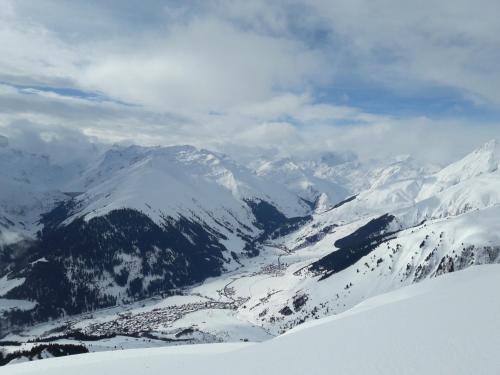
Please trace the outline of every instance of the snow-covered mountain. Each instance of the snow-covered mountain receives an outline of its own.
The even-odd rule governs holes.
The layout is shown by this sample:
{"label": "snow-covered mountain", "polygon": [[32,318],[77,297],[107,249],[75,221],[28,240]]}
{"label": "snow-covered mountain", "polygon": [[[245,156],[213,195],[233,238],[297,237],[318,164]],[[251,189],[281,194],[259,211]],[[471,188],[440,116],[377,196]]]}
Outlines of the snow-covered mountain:
{"label": "snow-covered mountain", "polygon": [[[492,141],[445,168],[423,165],[408,155],[389,160],[361,161],[351,154],[322,154],[307,161],[302,158],[270,159],[260,158],[245,167],[225,155],[188,146],[154,148],[115,146],[77,166],[54,165],[48,158],[0,147],[7,173],[2,176],[0,219],[1,252],[0,295],[1,330],[7,343],[2,347],[7,356],[32,358],[46,349],[52,354],[183,343],[262,341],[314,319],[344,313],[368,298],[475,265],[500,262],[500,155],[498,143]],[[11,343],[24,343],[23,350]]]}
{"label": "snow-covered mountain", "polygon": [[[427,174],[407,159],[382,169],[369,188],[335,208],[314,215],[311,221],[295,232],[279,240],[279,246],[292,253],[284,259],[300,259],[288,269],[287,291],[271,296],[268,305],[257,309],[257,315],[249,317],[262,324],[285,330],[313,317],[342,312],[370,296],[396,289],[424,279],[459,270],[474,265],[500,262],[499,207],[500,190],[493,187],[499,186],[500,175],[496,167],[500,161],[496,142],[490,142],[459,161],[435,173]],[[305,301],[299,309],[294,308],[297,300]]]}
{"label": "snow-covered mountain", "polygon": [[[24,251],[17,251],[11,243],[4,245],[3,254],[7,260],[3,273],[11,280],[22,280],[11,289],[4,289],[4,296],[9,299],[27,299],[38,303],[33,310],[5,320],[12,322],[37,320],[77,313],[162,293],[169,293],[176,288],[202,281],[207,277],[238,267],[240,257],[258,254],[258,239],[308,220],[309,206],[296,195],[269,179],[257,177],[247,169],[220,155],[188,146],[161,148],[132,147],[113,147],[76,175],[55,169],[56,176],[41,173],[44,168],[51,172],[48,160],[43,167],[35,163],[32,168],[40,174],[33,173],[36,182],[20,180],[18,175],[6,176],[14,184],[23,183],[29,187],[26,193],[32,200],[46,202],[48,193],[55,197],[45,206],[34,208],[28,214],[38,216],[38,222],[30,219],[31,227],[23,228],[24,237],[38,232]],[[7,190],[6,199],[22,208],[25,203],[24,196],[9,197],[10,192],[19,193],[19,188]],[[27,157],[23,155],[10,163],[20,162],[21,175],[33,175],[23,167]],[[40,184],[44,177],[55,185]],[[5,226],[4,233],[12,229]]]}
{"label": "snow-covered mountain", "polygon": [[51,164],[49,159],[43,156],[12,149],[8,147],[0,147],[0,168],[2,172],[0,176],[0,245],[18,242],[27,237],[36,227],[41,215],[54,207],[54,203],[64,198],[62,193],[55,186],[61,182],[63,171],[55,165]]}

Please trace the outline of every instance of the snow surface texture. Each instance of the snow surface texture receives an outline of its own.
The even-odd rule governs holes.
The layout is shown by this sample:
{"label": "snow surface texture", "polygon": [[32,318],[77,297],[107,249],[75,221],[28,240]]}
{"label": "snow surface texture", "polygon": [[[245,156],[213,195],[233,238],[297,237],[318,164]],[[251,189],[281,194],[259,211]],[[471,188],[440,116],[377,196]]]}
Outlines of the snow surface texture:
{"label": "snow surface texture", "polygon": [[500,265],[488,265],[469,269],[402,289],[367,300],[345,313],[306,324],[275,339],[259,344],[211,344],[172,348],[140,349],[115,352],[88,354],[8,366],[1,371],[4,375],[15,374],[136,374],[146,372],[150,374],[176,373],[189,374],[323,374],[327,373],[350,374],[410,374],[455,374],[498,374],[500,370],[500,358],[497,351],[500,346],[500,326],[497,319],[500,314],[500,301],[497,288],[500,283]]}

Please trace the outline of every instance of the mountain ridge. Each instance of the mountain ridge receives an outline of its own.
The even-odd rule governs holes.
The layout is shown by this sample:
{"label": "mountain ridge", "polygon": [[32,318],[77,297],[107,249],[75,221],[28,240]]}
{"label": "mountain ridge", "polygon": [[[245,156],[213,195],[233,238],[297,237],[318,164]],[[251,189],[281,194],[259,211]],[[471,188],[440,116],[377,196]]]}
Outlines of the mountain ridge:
{"label": "mountain ridge", "polygon": [[[367,298],[472,266],[500,262],[500,238],[497,233],[500,204],[500,174],[496,168],[498,144],[491,142],[442,169],[424,166],[409,157],[363,164],[353,157],[335,158],[335,162],[285,160],[242,166],[227,156],[189,146],[150,148],[135,146],[113,148],[93,157],[83,169],[58,172],[65,176],[60,189],[21,181],[37,197],[56,194],[44,209],[31,212],[31,226],[23,227],[12,220],[0,228],[0,233],[20,233],[16,241],[1,244],[0,303],[0,327],[5,337],[15,342],[29,339],[57,343],[57,331],[65,337],[83,337],[101,342],[99,337],[133,337],[139,343],[143,334],[174,344],[182,339],[192,343],[245,340],[259,340],[285,332],[305,322],[349,310]],[[23,175],[22,168],[9,176]]]}

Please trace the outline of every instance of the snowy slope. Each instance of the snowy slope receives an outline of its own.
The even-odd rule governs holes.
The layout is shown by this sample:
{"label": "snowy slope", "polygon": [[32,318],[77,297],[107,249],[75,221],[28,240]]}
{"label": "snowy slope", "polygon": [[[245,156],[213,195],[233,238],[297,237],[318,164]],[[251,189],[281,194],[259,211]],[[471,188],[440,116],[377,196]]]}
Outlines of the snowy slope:
{"label": "snowy slope", "polygon": [[[398,157],[393,160],[362,163],[355,158],[321,157],[314,160],[286,159],[259,161],[249,169],[220,154],[187,146],[160,148],[114,147],[87,164],[82,173],[63,178],[64,191],[79,192],[65,198],[68,210],[53,211],[45,225],[49,240],[29,258],[22,258],[26,267],[20,272],[0,276],[0,294],[9,313],[19,301],[19,308],[28,310],[40,302],[54,320],[9,334],[4,339],[35,345],[28,340],[84,345],[89,351],[148,345],[148,336],[154,337],[150,345],[177,345],[183,343],[263,341],[312,320],[346,312],[366,299],[472,266],[500,262],[500,177],[498,144],[492,141],[442,170],[421,165],[410,157]],[[61,278],[45,286],[46,273],[68,276],[72,290],[61,294]],[[70,311],[69,316],[49,309],[48,302],[54,295],[61,298],[49,304]],[[84,306],[65,306],[67,300],[86,301]],[[3,347],[6,353],[17,350],[16,345]],[[252,202],[268,202],[270,206],[255,206]],[[41,299],[29,293],[48,293]],[[294,221],[293,217],[307,215],[304,220]],[[82,314],[106,306],[111,308]],[[164,296],[172,290],[178,295]],[[89,340],[79,341],[82,334]]]}
{"label": "snowy slope", "polygon": [[[241,202],[246,199],[259,199],[272,202],[282,212],[288,216],[298,216],[306,214],[308,207],[293,194],[283,190],[283,186],[275,184],[271,180],[258,178],[244,167],[237,164],[226,157],[206,150],[199,150],[190,146],[177,146],[161,148],[147,148],[133,146],[126,148],[119,147],[109,150],[95,166],[91,166],[78,181],[73,183],[73,189],[86,192],[79,199],[80,204],[86,207],[80,214],[102,215],[110,210],[123,207],[136,208],[156,217],[160,211],[165,216],[203,214],[203,211],[217,211],[230,210],[243,220],[247,216]],[[145,204],[154,207],[149,209]]]}
{"label": "snowy slope", "polygon": [[[249,309],[240,313],[255,324],[261,324],[276,333],[282,332],[306,320],[331,314],[341,313],[369,297],[442,274],[463,269],[475,264],[499,263],[500,259],[499,217],[500,175],[494,166],[499,160],[492,157],[492,142],[436,174],[424,175],[405,159],[382,170],[372,187],[360,193],[353,199],[336,208],[314,215],[313,220],[295,232],[274,242],[277,247],[286,250],[280,261],[289,265],[283,274],[265,282],[260,292],[254,292],[247,303]],[[470,174],[445,188],[436,188],[437,181],[456,170],[462,171],[483,171]],[[422,190],[430,191],[430,186],[434,186],[435,194],[419,201]],[[247,295],[243,286],[239,292],[236,282],[237,295]],[[389,213],[386,224],[382,218]],[[362,238],[356,240],[356,230]],[[263,297],[267,303],[259,303]]]}
{"label": "snowy slope", "polygon": [[33,235],[39,228],[40,215],[50,211],[57,203],[77,196],[78,209],[65,223],[72,222],[76,217],[85,216],[87,220],[121,208],[136,209],[146,214],[156,222],[161,222],[164,217],[177,217],[195,218],[217,227],[222,223],[245,230],[244,226],[251,227],[250,234],[254,233],[252,213],[245,200],[262,200],[270,203],[288,217],[305,216],[311,208],[284,185],[276,183],[270,179],[259,177],[246,168],[235,163],[226,156],[188,146],[178,146],[162,148],[127,147],[115,146],[103,154],[90,158],[82,165],[56,165],[46,156],[27,153],[7,147],[0,148],[0,165],[2,172],[0,179],[0,236],[10,243]]}
{"label": "snowy slope", "polygon": [[256,237],[260,232],[254,215],[247,201],[266,201],[287,217],[306,216],[311,208],[297,196],[283,185],[277,184],[270,179],[257,177],[249,170],[225,156],[205,150],[199,150],[190,146],[177,146],[161,148],[147,148],[132,146],[127,148],[116,147],[108,151],[93,165],[89,166],[79,179],[70,184],[71,190],[84,192],[75,199],[78,208],[65,220],[66,224],[83,215],[86,220],[105,215],[111,211],[123,208],[135,209],[146,215],[158,224],[162,224],[166,218],[178,219],[183,218],[206,225],[223,234],[228,239],[222,241],[227,247],[239,254],[245,245],[241,235],[235,234],[238,232],[250,237]]}
{"label": "snowy slope", "polygon": [[[33,173],[23,171],[21,162],[15,163],[24,174],[45,176],[49,183],[73,193],[64,195],[60,190],[54,190],[60,199],[43,200],[51,205],[44,210],[28,210],[37,220],[30,225],[31,241],[23,253],[9,247],[1,257],[10,259],[0,268],[1,276],[24,281],[1,295],[10,300],[26,300],[38,302],[34,310],[18,319],[15,311],[4,317],[8,322],[0,327],[2,332],[12,329],[14,322],[36,322],[163,294],[241,266],[239,258],[258,254],[261,245],[258,240],[290,225],[300,225],[300,216],[305,216],[312,210],[303,200],[285,187],[255,175],[248,169],[235,163],[225,156],[187,146],[152,148],[132,147],[114,147],[96,158],[79,173],[51,175],[50,163],[46,159],[46,166],[33,165]],[[41,191],[28,190],[27,196],[43,197],[50,185],[39,183]],[[18,207],[29,199],[12,199]],[[6,175],[7,182],[17,182],[16,176]],[[47,170],[47,177],[36,168]],[[34,232],[42,228],[37,237]]]}
{"label": "snowy slope", "polygon": [[152,349],[90,354],[8,366],[1,371],[5,374],[98,374],[118,373],[123,374],[179,372],[185,374],[215,373],[262,374],[321,374],[328,373],[351,374],[498,374],[500,367],[498,352],[500,345],[500,326],[497,321],[500,311],[500,301],[497,297],[497,286],[500,282],[500,269],[498,264],[473,268],[428,281],[368,300],[346,313],[306,324],[278,338],[259,344],[231,344]]}
{"label": "snowy slope", "polygon": [[490,141],[460,160],[446,167],[427,180],[417,197],[419,211],[429,217],[443,217],[456,215],[468,211],[500,204],[500,193],[498,186],[500,179],[500,172],[497,168],[500,164],[500,147],[497,141]]}
{"label": "snowy slope", "polygon": [[290,158],[280,159],[262,162],[256,169],[256,176],[267,177],[279,182],[290,189],[302,198],[312,204],[316,203],[319,197],[323,194],[323,199],[328,201],[327,205],[338,202],[350,194],[350,192],[346,187],[335,181],[335,178],[330,178],[320,174],[321,168],[328,169],[327,165],[323,163],[296,161]]}
{"label": "snowy slope", "polygon": [[436,171],[435,167],[426,167],[422,166],[410,157],[404,157],[372,171],[369,188],[355,192],[357,197],[336,208],[317,216],[318,222],[327,222],[334,224],[353,222],[365,218],[372,218],[388,213],[394,214],[409,227],[418,224],[424,220],[441,218],[458,215],[472,210],[486,208],[500,203],[500,172],[498,168],[500,161],[499,147],[497,141],[491,141],[467,155],[462,159],[440,170]]}
{"label": "snowy slope", "polygon": [[12,244],[29,237],[40,227],[38,223],[41,214],[46,212],[53,208],[57,202],[67,197],[56,187],[63,181],[66,171],[50,162],[48,158],[43,156],[13,149],[7,146],[0,148],[0,194],[0,248],[4,245]]}
{"label": "snowy slope", "polygon": [[[292,264],[281,280],[276,279],[266,285],[267,290],[284,290],[273,295],[265,306],[257,306],[248,319],[258,321],[279,332],[292,327],[305,320],[343,312],[369,297],[383,293],[430,278],[469,267],[476,264],[500,263],[500,237],[498,233],[500,212],[499,206],[487,209],[462,215],[451,219],[442,219],[427,222],[419,226],[404,230],[389,236],[358,258],[353,257],[349,267],[336,269],[335,263],[323,273],[311,272],[310,264],[315,260],[319,262],[342,250],[332,250],[332,244],[345,235],[348,229],[341,227],[310,247],[304,248],[282,258],[282,262],[293,262],[295,257],[297,263]],[[258,304],[258,299],[267,293],[263,290],[261,296],[256,295],[247,305]],[[301,299],[306,300],[304,304],[296,307],[296,301]]]}
{"label": "snowy slope", "polygon": [[[380,206],[389,204],[393,206],[400,205],[412,200],[415,193],[415,185],[420,185],[422,179],[438,170],[435,166],[423,165],[407,155],[398,156],[389,160],[371,160],[362,162],[352,154],[345,154],[324,153],[317,158],[308,160],[289,158],[261,160],[253,166],[258,176],[267,176],[289,187],[303,198],[313,203],[321,196],[328,204],[323,203],[323,208],[331,208],[346,198],[363,192],[367,200],[373,200],[372,204]],[[378,191],[374,195],[372,191]]]}

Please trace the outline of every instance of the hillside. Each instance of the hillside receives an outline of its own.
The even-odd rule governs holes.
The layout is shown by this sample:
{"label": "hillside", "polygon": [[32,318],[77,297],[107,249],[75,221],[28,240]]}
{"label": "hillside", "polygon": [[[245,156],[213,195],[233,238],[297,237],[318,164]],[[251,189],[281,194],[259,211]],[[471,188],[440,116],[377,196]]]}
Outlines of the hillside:
{"label": "hillside", "polygon": [[8,366],[1,371],[5,374],[61,374],[69,372],[73,374],[106,374],[110,373],[135,374],[146,371],[151,374],[174,372],[186,374],[214,373],[263,374],[324,374],[326,368],[333,373],[348,374],[472,374],[496,374],[500,368],[500,360],[496,349],[500,346],[500,329],[498,322],[500,307],[496,287],[500,282],[500,268],[497,264],[473,268],[427,281],[367,300],[346,313],[305,324],[275,339],[259,344],[214,344],[170,348],[144,349],[88,354],[65,358]]}
{"label": "hillside", "polygon": [[[352,157],[324,157],[311,160],[259,161],[256,166],[242,166],[224,155],[187,146],[156,148],[114,146],[75,171],[54,167],[61,179],[58,185],[43,184],[43,174],[33,174],[41,183],[27,185],[37,194],[60,194],[50,205],[32,225],[3,227],[3,233],[18,233],[20,240],[3,246],[0,280],[1,350],[6,358],[38,358],[35,352],[51,345],[58,350],[47,356],[87,351],[209,343],[261,342],[273,338],[309,321],[343,313],[371,297],[473,266],[500,262],[499,212],[500,188],[499,155],[496,142],[490,142],[444,168],[425,167],[409,156],[387,161],[362,162]],[[25,170],[31,161],[45,159],[21,154]],[[19,172],[8,174],[17,184]],[[16,200],[5,200],[14,208]],[[46,159],[44,168],[53,165]]]}

